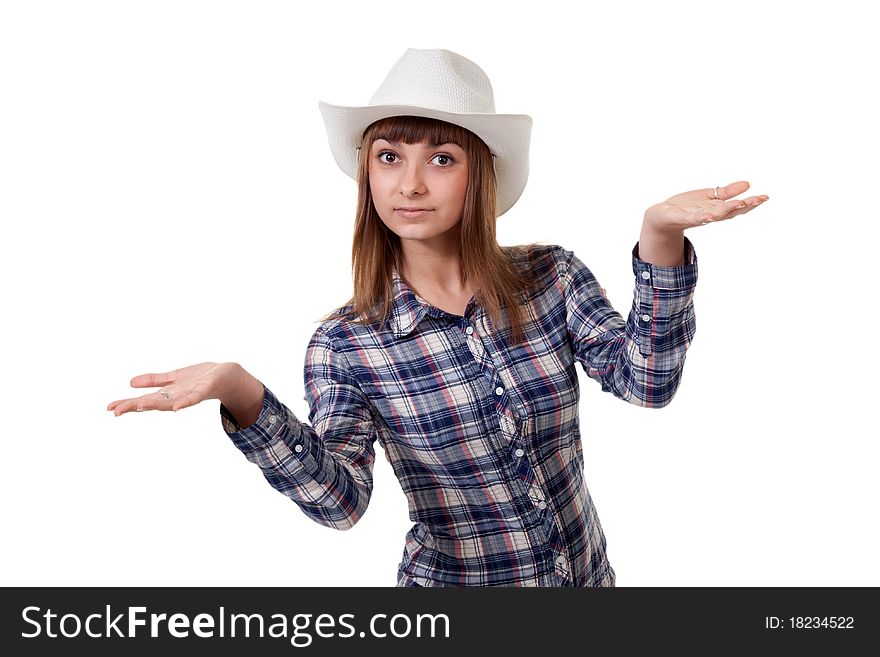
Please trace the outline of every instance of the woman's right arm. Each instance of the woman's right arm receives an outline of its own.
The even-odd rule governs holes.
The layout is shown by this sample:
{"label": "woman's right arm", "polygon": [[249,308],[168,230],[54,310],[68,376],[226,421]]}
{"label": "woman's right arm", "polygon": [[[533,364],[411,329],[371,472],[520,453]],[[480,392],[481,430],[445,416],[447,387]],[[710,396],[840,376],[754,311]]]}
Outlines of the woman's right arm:
{"label": "woman's right arm", "polygon": [[306,401],[310,404],[309,423],[302,422],[264,385],[242,369],[238,384],[221,402],[220,413],[224,431],[247,459],[258,466],[271,486],[293,500],[312,520],[329,527],[342,530],[350,529],[364,514],[372,493],[372,472],[375,456],[373,444],[378,436],[371,405],[352,376],[346,356],[322,328],[318,328],[311,338],[306,351],[304,374]]}
{"label": "woman's right arm", "polygon": [[305,514],[322,525],[342,530],[349,529],[363,516],[372,493],[372,472],[375,456],[373,444],[377,436],[371,405],[352,376],[346,356],[320,327],[310,340],[306,354],[304,374],[306,398],[310,405],[309,424],[302,422],[265,386],[236,363],[201,363],[169,372],[142,374],[131,379],[131,386],[137,388],[163,387],[158,391],[109,403],[107,410],[118,416],[133,411],[177,411],[210,399],[219,399],[223,429],[246,458],[260,467],[265,477],[274,488],[296,502]]}

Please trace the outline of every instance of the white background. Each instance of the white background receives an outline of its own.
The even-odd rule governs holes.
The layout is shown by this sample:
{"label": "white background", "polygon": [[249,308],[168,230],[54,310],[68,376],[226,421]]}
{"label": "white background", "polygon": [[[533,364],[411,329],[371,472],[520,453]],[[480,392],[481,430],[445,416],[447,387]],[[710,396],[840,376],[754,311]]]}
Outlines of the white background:
{"label": "white background", "polygon": [[321,527],[268,484],[222,432],[216,399],[176,413],[111,414],[109,401],[148,392],[128,387],[131,377],[206,361],[239,361],[304,419],[303,357],[317,320],[351,293],[350,256],[356,186],[333,162],[317,103],[364,104],[406,48],[448,48],[477,62],[492,79],[498,112],[532,115],[531,175],[519,203],[498,221],[499,242],[563,244],[587,263],[624,317],[629,313],[634,282],[629,259],[646,208],[679,192],[744,180],[771,200],[748,215],[687,231],[698,252],[697,331],[675,400],[663,410],[640,409],[603,392],[579,367],[586,479],[600,515],[619,586],[879,585],[877,399],[876,276],[878,147],[875,32],[862,3],[548,2],[156,2],[3,2],[0,16],[0,218],[2,222],[2,421],[0,582],[5,585],[394,585],[409,522],[405,497],[378,443],[373,500],[363,519],[347,533]]}

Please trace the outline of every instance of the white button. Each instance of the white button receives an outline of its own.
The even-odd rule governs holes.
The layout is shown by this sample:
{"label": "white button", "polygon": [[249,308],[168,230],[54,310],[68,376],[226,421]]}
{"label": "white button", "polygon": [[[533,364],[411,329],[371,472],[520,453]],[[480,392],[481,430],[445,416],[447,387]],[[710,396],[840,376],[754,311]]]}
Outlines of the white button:
{"label": "white button", "polygon": [[556,562],[558,564],[562,566],[566,565],[566,558],[561,555],[557,557]]}
{"label": "white button", "polygon": [[496,395],[500,395],[499,396],[503,394],[503,388],[499,386],[500,387],[496,387],[495,391]]}
{"label": "white button", "polygon": [[641,274],[642,278],[645,279],[649,279],[650,277],[650,273],[647,271],[642,271]]}
{"label": "white button", "polygon": [[301,444],[297,444],[294,449],[295,449],[296,452],[300,452],[303,450],[303,446]]}
{"label": "white button", "polygon": [[543,500],[539,502],[537,506],[541,509],[543,510],[544,509],[547,507],[547,503]]}
{"label": "white button", "polygon": [[274,424],[276,420],[276,416],[274,415],[270,415],[268,419],[269,424]]}
{"label": "white button", "polygon": [[473,334],[474,330],[472,326],[468,326],[466,329],[466,333],[469,335]]}
{"label": "white button", "polygon": [[517,457],[522,457],[524,454],[524,450],[520,448],[516,450],[515,453]]}
{"label": "white button", "polygon": [[650,321],[651,319],[650,315],[644,314],[641,317],[642,320],[646,322]]}

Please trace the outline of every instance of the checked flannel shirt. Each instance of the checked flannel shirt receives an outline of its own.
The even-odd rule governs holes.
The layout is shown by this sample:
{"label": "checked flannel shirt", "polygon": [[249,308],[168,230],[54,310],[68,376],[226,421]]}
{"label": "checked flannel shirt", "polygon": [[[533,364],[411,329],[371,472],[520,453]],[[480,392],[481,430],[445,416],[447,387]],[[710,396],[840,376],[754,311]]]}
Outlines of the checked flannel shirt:
{"label": "checked flannel shirt", "polygon": [[585,480],[579,421],[579,389],[575,362],[606,391],[625,401],[649,408],[669,404],[680,382],[686,351],[696,331],[692,297],[697,279],[697,259],[692,243],[685,237],[685,264],[678,267],[657,266],[638,259],[638,242],[633,249],[634,297],[627,321],[611,306],[595,277],[574,253],[555,244],[502,248],[516,264],[536,272],[538,283],[523,299],[525,340],[511,347],[506,327],[497,327],[472,297],[462,317],[436,308],[417,295],[395,271],[393,275],[394,304],[390,324],[359,326],[340,317],[348,306],[320,324],[308,343],[304,369],[305,399],[310,406],[309,423],[302,422],[264,386],[263,408],[254,424],[242,429],[223,404],[220,409],[223,429],[248,460],[258,466],[271,486],[293,500],[307,516],[326,527],[348,530],[364,515],[372,493],[375,440],[379,442],[405,493],[413,526],[406,534],[396,582],[398,586],[615,586],[615,574],[606,556],[606,540]]}

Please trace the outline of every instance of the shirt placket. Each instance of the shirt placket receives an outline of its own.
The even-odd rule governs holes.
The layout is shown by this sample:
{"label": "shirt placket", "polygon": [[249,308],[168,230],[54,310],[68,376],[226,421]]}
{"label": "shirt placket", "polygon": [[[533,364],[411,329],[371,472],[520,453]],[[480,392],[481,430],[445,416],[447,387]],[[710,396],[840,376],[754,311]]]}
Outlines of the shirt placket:
{"label": "shirt placket", "polygon": [[[536,534],[533,538],[533,543],[546,546],[544,557],[553,563],[553,571],[542,576],[541,586],[571,586],[571,571],[566,549],[549,500],[536,475],[525,448],[529,429],[529,420],[525,407],[514,392],[508,390],[501,380],[490,355],[485,348],[476,327],[465,318],[463,329],[469,353],[479,366],[482,379],[492,390],[493,406],[503,440],[500,449],[511,457],[515,477],[512,483],[519,489],[521,500],[530,506],[522,511],[538,514],[540,521],[538,525],[527,524]],[[511,410],[511,402],[516,410]]]}

